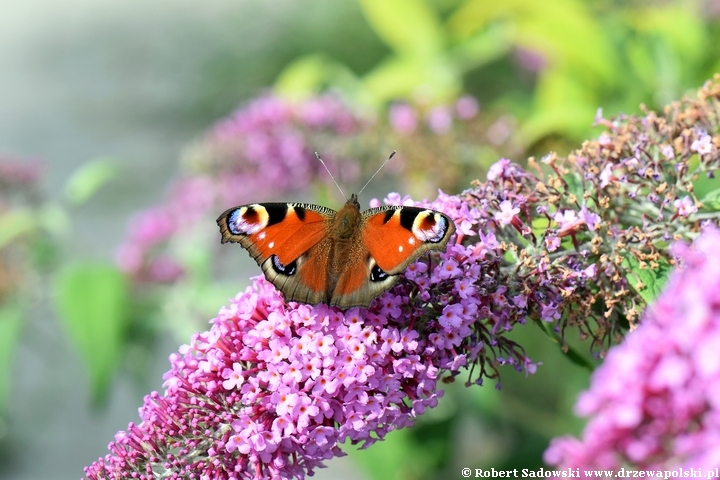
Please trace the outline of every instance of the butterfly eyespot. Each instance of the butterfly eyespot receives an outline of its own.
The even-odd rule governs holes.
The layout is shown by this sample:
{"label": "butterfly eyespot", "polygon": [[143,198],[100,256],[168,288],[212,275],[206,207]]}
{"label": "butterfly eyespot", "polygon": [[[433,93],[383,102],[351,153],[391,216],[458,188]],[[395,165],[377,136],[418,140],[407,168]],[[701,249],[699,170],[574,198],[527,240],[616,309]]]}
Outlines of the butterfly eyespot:
{"label": "butterfly eyespot", "polygon": [[230,232],[235,235],[252,235],[262,230],[267,225],[269,216],[267,210],[260,205],[247,205],[249,206],[239,208],[231,212],[227,220],[227,225]]}
{"label": "butterfly eyespot", "polygon": [[295,261],[287,265],[283,265],[279,260],[279,258],[275,255],[271,256],[272,267],[277,273],[289,276],[291,276],[295,274],[297,270],[297,265]]}
{"label": "butterfly eyespot", "polygon": [[373,266],[370,273],[370,280],[374,282],[379,282],[384,280],[388,278],[389,276],[387,273],[378,266],[377,265],[373,265]]}
{"label": "butterfly eyespot", "polygon": [[445,237],[449,227],[445,217],[435,212],[426,210],[418,214],[414,219],[411,230],[413,234],[423,242],[436,243],[441,242]]}

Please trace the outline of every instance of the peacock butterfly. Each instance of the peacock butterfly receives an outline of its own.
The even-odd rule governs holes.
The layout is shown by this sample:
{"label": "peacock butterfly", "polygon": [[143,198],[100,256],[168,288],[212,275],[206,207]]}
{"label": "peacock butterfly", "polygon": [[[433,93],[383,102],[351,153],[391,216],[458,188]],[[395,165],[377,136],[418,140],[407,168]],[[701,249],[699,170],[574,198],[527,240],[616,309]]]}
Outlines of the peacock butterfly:
{"label": "peacock butterfly", "polygon": [[222,236],[222,243],[233,242],[241,244],[258,263],[267,279],[283,293],[285,300],[313,304],[325,303],[345,308],[355,306],[369,306],[372,300],[391,287],[408,265],[425,252],[432,250],[444,250],[455,229],[454,223],[447,215],[430,209],[408,206],[384,206],[360,212],[357,195],[353,194],[342,209],[337,212],[323,206],[299,203],[273,203],[251,204],[232,208],[222,213],[217,220]]}

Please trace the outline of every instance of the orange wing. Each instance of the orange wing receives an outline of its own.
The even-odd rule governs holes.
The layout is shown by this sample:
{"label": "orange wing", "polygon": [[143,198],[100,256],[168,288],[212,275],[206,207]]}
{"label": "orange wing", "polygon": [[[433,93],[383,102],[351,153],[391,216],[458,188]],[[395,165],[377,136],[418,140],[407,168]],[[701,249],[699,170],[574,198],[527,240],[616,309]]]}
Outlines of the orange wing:
{"label": "orange wing", "polygon": [[380,269],[390,275],[402,273],[408,265],[414,261],[422,254],[430,250],[444,250],[450,237],[455,231],[455,226],[452,220],[446,215],[433,210],[407,206],[405,207],[381,207],[363,212],[364,224],[362,231],[362,240]]}
{"label": "orange wing", "polygon": [[321,240],[325,236],[329,221],[335,212],[329,209],[315,205],[284,203],[265,203],[234,207],[221,214],[217,221],[222,233],[222,243],[231,242],[240,243],[260,265],[272,255],[277,256],[279,262],[284,265],[289,265]]}

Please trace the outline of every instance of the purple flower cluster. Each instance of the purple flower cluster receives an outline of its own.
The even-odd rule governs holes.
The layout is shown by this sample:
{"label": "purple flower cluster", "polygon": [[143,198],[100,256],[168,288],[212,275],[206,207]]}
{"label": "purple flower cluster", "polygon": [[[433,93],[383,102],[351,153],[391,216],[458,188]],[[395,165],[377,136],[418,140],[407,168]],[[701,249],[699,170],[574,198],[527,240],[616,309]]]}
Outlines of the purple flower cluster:
{"label": "purple flower cluster", "polygon": [[40,176],[40,166],[38,162],[24,159],[23,160],[5,156],[0,156],[0,198],[6,195],[3,190],[16,187],[26,187],[33,186],[38,180]]}
{"label": "purple flower cluster", "polygon": [[354,135],[366,128],[366,121],[351,111],[347,105],[335,97],[327,95],[312,98],[296,103],[273,96],[260,97],[219,122],[196,149],[191,149],[187,159],[198,171],[211,173],[216,181],[224,204],[233,205],[264,194],[271,185],[273,192],[290,192],[299,191],[320,178],[329,180],[324,169],[315,157],[314,151],[321,149],[335,175],[345,184],[355,180],[356,168],[341,168],[343,158],[331,155],[340,155],[340,149],[329,148],[334,142],[328,140]]}
{"label": "purple flower cluster", "polygon": [[401,179],[404,183],[403,189],[415,194],[428,195],[427,179],[433,178],[433,187],[456,192],[465,187],[469,179],[476,178],[478,165],[489,165],[501,156],[520,156],[524,151],[523,147],[515,141],[516,120],[509,115],[493,117],[481,112],[479,102],[472,95],[463,95],[450,104],[428,105],[419,101],[414,103],[396,102],[389,106],[387,118],[388,128],[382,134],[388,138],[387,144],[398,151],[394,165],[406,164],[410,166]]}
{"label": "purple flower cluster", "polygon": [[[329,95],[316,97],[297,104],[271,95],[256,99],[217,124],[203,139],[188,150],[184,160],[190,171],[172,186],[162,204],[139,213],[131,220],[126,237],[116,252],[116,260],[121,269],[141,281],[171,283],[183,274],[183,268],[176,258],[165,252],[165,244],[188,230],[189,226],[207,218],[210,223],[218,211],[228,206],[269,199],[266,193],[298,192],[318,182],[331,182],[314,153],[319,148],[330,149],[342,139],[355,134],[365,128],[365,122],[338,99]],[[341,173],[334,172],[341,181],[350,182],[358,172],[356,164],[335,156],[327,164]]]}
{"label": "purple flower cluster", "polygon": [[[374,301],[370,309],[353,308],[344,312],[322,305],[285,304],[277,291],[263,279],[256,279],[252,287],[235,297],[215,318],[210,331],[195,335],[190,345],[171,357],[172,369],[165,375],[166,394],[151,393],[140,411],[142,422],[119,434],[110,446],[111,453],[85,470],[89,479],[164,476],[168,478],[213,478],[222,479],[303,478],[328,459],[342,454],[337,443],[347,440],[369,446],[390,431],[410,425],[427,408],[435,406],[442,393],[438,388],[438,377],[444,372],[453,376],[469,364],[480,364],[480,375],[496,377],[498,364],[511,363],[519,370],[534,371],[535,367],[517,345],[498,334],[511,327],[497,305],[507,305],[504,287],[496,285],[483,269],[484,259],[495,257],[493,236],[470,246],[453,243],[446,252],[424,258],[409,267],[405,279]],[[424,203],[450,215],[472,233],[473,217],[459,198],[443,195],[434,203]],[[511,300],[521,310],[526,309],[522,297]],[[410,203],[396,195],[386,201]],[[489,319],[487,328],[480,319]]]}
{"label": "purple flower cluster", "polygon": [[720,230],[708,228],[691,246],[676,244],[674,250],[681,261],[680,268],[673,273],[664,292],[646,311],[641,325],[627,336],[624,342],[610,350],[604,363],[595,371],[589,390],[582,394],[576,406],[577,414],[590,418],[580,438],[566,437],[554,439],[545,453],[545,461],[560,468],[661,470],[678,467],[710,469],[720,467],[720,301],[720,257],[718,253]]}
{"label": "purple flower cluster", "polygon": [[24,287],[29,286],[27,278],[32,275],[32,262],[27,239],[37,227],[36,223],[32,220],[34,213],[31,209],[39,208],[40,199],[37,189],[41,171],[39,162],[7,155],[0,155],[0,219],[4,220],[6,230],[0,243],[0,307],[6,299],[11,298],[23,291]]}
{"label": "purple flower cluster", "polygon": [[[473,119],[477,116],[479,109],[479,104],[475,98],[469,95],[465,95],[457,100],[453,107],[442,105],[438,105],[428,110],[424,115],[425,124],[429,130],[437,135],[446,134],[451,130],[455,121],[465,122]],[[408,103],[394,103],[389,110],[388,115],[390,126],[397,132],[403,135],[408,135],[413,133],[418,129],[423,113]]]}
{"label": "purple flower cluster", "polygon": [[627,319],[633,326],[644,306],[642,294],[647,285],[631,279],[641,270],[656,272],[670,265],[672,257],[664,246],[671,240],[693,239],[703,223],[719,223],[720,211],[705,208],[695,195],[693,183],[701,173],[711,178],[720,166],[720,136],[713,134],[720,126],[720,83],[708,82],[700,91],[696,100],[684,99],[667,108],[663,116],[648,111],[645,116],[622,116],[608,121],[599,114],[597,122],[609,128],[596,140],[588,141],[564,158],[552,153],[537,161],[530,157],[527,171],[504,158],[489,168],[486,182],[466,191],[468,207],[480,215],[480,232],[494,231],[503,249],[510,254],[510,261],[500,265],[495,278],[512,292],[520,292],[527,297],[533,318],[554,322],[554,330],[563,335],[568,327],[579,330],[581,338],[592,338],[592,349],[601,357],[609,345],[622,340]]}

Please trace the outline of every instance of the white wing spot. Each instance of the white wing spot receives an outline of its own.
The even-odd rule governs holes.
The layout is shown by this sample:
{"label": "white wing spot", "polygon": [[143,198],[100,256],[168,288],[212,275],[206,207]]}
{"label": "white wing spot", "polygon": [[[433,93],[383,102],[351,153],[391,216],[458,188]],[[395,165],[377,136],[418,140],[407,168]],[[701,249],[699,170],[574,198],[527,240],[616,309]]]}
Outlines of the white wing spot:
{"label": "white wing spot", "polygon": [[408,239],[408,244],[413,245],[415,245],[416,241],[415,237],[411,236]]}
{"label": "white wing spot", "polygon": [[398,251],[401,252],[402,252],[404,248],[403,247],[401,244],[398,248]]}
{"label": "white wing spot", "polygon": [[[274,242],[270,242],[268,245],[268,248],[272,249],[273,247],[274,249]],[[264,232],[262,234],[264,237]]]}
{"label": "white wing spot", "polygon": [[258,239],[261,240],[263,240],[265,238],[266,234],[266,232],[262,231],[264,232],[262,232],[258,235]]}

